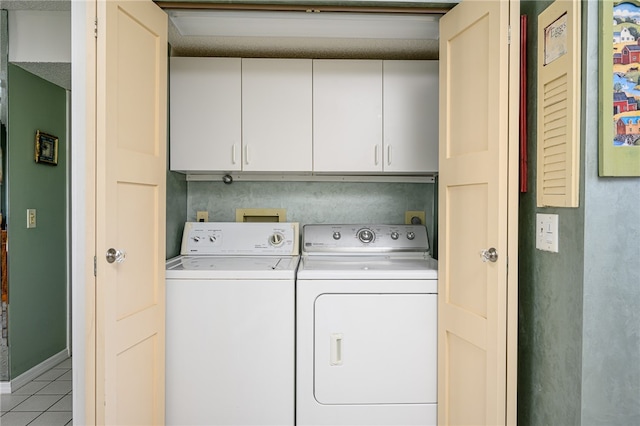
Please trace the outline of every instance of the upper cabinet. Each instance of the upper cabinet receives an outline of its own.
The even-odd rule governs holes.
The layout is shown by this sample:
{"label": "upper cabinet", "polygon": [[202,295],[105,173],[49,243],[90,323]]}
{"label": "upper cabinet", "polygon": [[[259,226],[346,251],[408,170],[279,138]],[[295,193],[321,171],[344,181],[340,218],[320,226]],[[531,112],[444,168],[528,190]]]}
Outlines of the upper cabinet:
{"label": "upper cabinet", "polygon": [[368,173],[382,171],[382,60],[313,60],[313,171],[320,172]]}
{"label": "upper cabinet", "polygon": [[189,173],[208,172],[234,172],[364,174],[425,174],[437,172],[438,154],[438,61],[327,60],[250,58],[197,58],[175,57],[171,59],[170,111],[171,115],[170,169]]}
{"label": "upper cabinet", "polygon": [[438,172],[438,61],[383,61],[383,100],[384,171],[394,173],[419,173]]}
{"label": "upper cabinet", "polygon": [[243,153],[242,170],[247,171],[274,172],[311,172],[312,165],[312,59],[242,59],[242,117]]}
{"label": "upper cabinet", "polygon": [[215,170],[236,171],[241,170],[241,59],[231,58],[172,57],[170,64],[170,169],[180,171],[210,171]]}
{"label": "upper cabinet", "polygon": [[377,172],[396,174],[414,174],[438,172],[438,61],[315,60],[314,65],[314,172],[368,173]]}

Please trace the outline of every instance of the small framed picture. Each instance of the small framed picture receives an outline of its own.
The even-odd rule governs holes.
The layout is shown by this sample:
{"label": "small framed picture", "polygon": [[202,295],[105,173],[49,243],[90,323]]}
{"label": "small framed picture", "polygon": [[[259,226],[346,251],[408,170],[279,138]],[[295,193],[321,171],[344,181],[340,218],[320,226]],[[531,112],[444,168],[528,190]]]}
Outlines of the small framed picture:
{"label": "small framed picture", "polygon": [[37,129],[35,141],[35,162],[53,165],[57,165],[58,161],[58,138],[55,136],[41,132]]}

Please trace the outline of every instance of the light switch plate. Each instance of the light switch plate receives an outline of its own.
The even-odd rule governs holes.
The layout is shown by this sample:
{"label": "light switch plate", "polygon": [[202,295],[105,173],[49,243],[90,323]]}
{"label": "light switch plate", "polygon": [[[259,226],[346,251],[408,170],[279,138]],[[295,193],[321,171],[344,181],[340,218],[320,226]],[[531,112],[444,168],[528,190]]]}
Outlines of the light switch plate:
{"label": "light switch plate", "polygon": [[27,228],[36,228],[37,223],[36,218],[36,209],[27,209]]}
{"label": "light switch plate", "polygon": [[536,249],[553,252],[558,252],[558,214],[536,214]]}

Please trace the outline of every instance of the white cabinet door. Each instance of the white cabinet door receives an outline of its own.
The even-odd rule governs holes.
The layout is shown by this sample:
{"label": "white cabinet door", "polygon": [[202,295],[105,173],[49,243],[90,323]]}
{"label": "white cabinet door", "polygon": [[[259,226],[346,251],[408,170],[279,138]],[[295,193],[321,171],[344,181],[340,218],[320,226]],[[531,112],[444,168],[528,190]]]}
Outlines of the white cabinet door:
{"label": "white cabinet door", "polygon": [[436,172],[438,169],[438,61],[383,61],[383,79],[384,165],[384,172],[413,173]]}
{"label": "white cabinet door", "polygon": [[217,170],[232,171],[241,170],[241,58],[231,58],[173,57],[170,64],[170,142],[171,170],[182,171],[208,171]]}
{"label": "white cabinet door", "polygon": [[312,59],[275,59],[257,58],[255,59],[242,59],[242,129],[243,147],[242,170],[247,171],[282,172],[310,172],[312,167]]}
{"label": "white cabinet door", "polygon": [[313,168],[315,172],[344,172],[365,173],[382,171],[382,60],[314,60],[313,65]]}

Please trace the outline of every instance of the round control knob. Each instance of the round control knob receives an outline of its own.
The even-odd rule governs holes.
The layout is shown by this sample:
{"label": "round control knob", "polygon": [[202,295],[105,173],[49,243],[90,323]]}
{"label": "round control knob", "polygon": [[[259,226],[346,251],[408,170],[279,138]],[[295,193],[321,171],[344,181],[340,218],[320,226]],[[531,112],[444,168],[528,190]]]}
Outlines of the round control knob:
{"label": "round control knob", "polygon": [[410,240],[413,240],[415,237],[415,233],[411,231],[410,230],[407,234],[407,238]]}
{"label": "round control knob", "polygon": [[394,230],[391,234],[391,238],[394,240],[397,240],[399,237],[399,233],[395,231]]}
{"label": "round control knob", "polygon": [[198,236],[194,236],[196,237],[192,237],[193,241],[195,242],[199,242],[201,238]]}
{"label": "round control knob", "polygon": [[275,232],[277,233],[272,234],[269,239],[269,242],[271,246],[277,247],[281,246],[284,242],[284,236],[280,233]]}
{"label": "round control knob", "polygon": [[333,239],[335,240],[339,240],[341,237],[341,233],[339,231],[335,231],[334,233],[333,231]]}
{"label": "round control knob", "polygon": [[211,235],[212,236],[209,236],[210,243],[211,242],[215,242],[217,240],[216,236]]}
{"label": "round control knob", "polygon": [[370,243],[374,240],[375,234],[369,229],[365,228],[358,231],[357,235],[360,241],[364,243]]}

